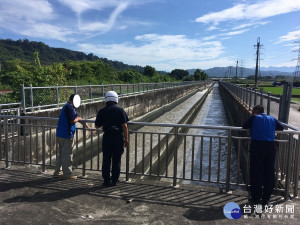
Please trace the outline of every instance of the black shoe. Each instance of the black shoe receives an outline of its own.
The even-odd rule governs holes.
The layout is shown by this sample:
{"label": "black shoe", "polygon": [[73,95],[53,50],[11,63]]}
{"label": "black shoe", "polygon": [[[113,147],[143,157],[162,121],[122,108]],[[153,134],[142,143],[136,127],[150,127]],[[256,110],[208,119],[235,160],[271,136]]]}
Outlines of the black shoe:
{"label": "black shoe", "polygon": [[116,186],[118,182],[118,180],[116,181],[112,181],[111,186]]}
{"label": "black shoe", "polygon": [[104,181],[102,184],[102,186],[109,187],[111,184],[111,182],[109,181]]}

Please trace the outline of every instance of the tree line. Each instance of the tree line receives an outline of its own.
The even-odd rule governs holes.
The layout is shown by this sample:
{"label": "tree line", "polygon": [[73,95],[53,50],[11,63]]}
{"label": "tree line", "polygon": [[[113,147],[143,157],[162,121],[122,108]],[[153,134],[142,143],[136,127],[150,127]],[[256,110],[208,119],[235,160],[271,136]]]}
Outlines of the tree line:
{"label": "tree line", "polygon": [[[106,59],[94,58],[91,56],[93,60],[83,57],[82,59],[59,61],[58,62],[46,63],[41,59],[41,55],[39,51],[34,51],[31,57],[21,59],[17,57],[11,59],[1,60],[0,83],[0,89],[11,89],[14,91],[8,96],[0,96],[0,103],[16,102],[20,101],[20,86],[24,84],[26,86],[30,85],[35,86],[74,85],[84,85],[91,84],[96,85],[101,84],[124,83],[147,83],[170,82],[182,80],[185,81],[200,80],[204,80],[208,78],[207,74],[199,69],[194,72],[194,75],[189,75],[188,70],[175,69],[169,73],[156,71],[154,67],[148,65],[144,67],[137,66],[129,67],[125,69],[119,69],[126,64],[113,62]],[[24,45],[28,45],[28,48],[34,49],[34,47],[29,47],[31,42],[24,40],[22,44]],[[45,47],[43,43],[33,43],[36,45]],[[120,66],[116,69],[112,64]],[[17,41],[17,43],[21,45],[21,43]]]}

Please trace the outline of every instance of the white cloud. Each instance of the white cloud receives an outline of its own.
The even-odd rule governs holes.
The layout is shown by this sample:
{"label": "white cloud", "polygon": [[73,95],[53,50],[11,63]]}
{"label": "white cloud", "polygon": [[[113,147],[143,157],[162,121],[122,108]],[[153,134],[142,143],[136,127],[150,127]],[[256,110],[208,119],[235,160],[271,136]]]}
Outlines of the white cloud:
{"label": "white cloud", "polygon": [[1,1],[0,6],[0,21],[1,23],[5,22],[27,20],[47,20],[51,19],[55,17],[55,14],[53,9],[50,3],[46,0],[34,0],[36,1],[29,0],[23,1],[25,0],[10,0],[8,1]]}
{"label": "white cloud", "polygon": [[210,61],[217,60],[224,51],[222,44],[218,41],[211,41],[205,42],[202,40],[188,38],[184,35],[169,35],[147,34],[146,35],[136,36],[135,39],[139,43],[135,44],[128,43],[104,45],[95,45],[87,43],[78,45],[78,50],[86,52],[92,52],[98,56],[120,61],[130,64],[144,66],[149,64],[159,70],[167,70],[169,71],[176,68],[182,68],[184,69],[193,68],[197,65],[202,63],[204,65],[206,61]]}
{"label": "white cloud", "polygon": [[286,35],[279,37],[279,41],[277,43],[285,42],[289,41],[300,40],[300,30],[296,30],[298,31],[294,31],[290,32]]}
{"label": "white cloud", "polygon": [[212,23],[216,25],[221,22],[235,20],[258,20],[282,14],[300,10],[300,0],[267,0],[265,1],[261,1],[255,4],[248,5],[244,3],[245,4],[240,4],[236,5],[231,8],[226,9],[219,12],[215,12],[204,15],[195,19],[196,22],[205,23]]}
{"label": "white cloud", "polygon": [[80,30],[96,32],[99,31],[102,33],[104,33],[110,30],[111,30],[115,23],[117,18],[127,7],[128,6],[127,3],[120,3],[120,4],[116,6],[116,7],[111,14],[107,22],[107,23],[98,22],[94,23],[87,23],[83,25],[80,25]]}
{"label": "white cloud", "polygon": [[60,3],[65,5],[67,6],[75,12],[75,13],[80,14],[86,11],[91,10],[95,10],[100,11],[106,8],[110,8],[110,7],[114,8],[119,6],[118,5],[126,4],[130,1],[118,0],[100,0],[102,1],[96,0],[83,0],[77,1],[63,0],[59,0]]}
{"label": "white cloud", "polygon": [[255,28],[262,25],[265,25],[271,22],[269,21],[265,21],[261,22],[257,22],[249,23],[242,24],[232,28],[234,30],[242,29],[244,28],[251,27],[255,27]]}
{"label": "white cloud", "polygon": [[60,16],[55,13],[55,11],[52,6],[48,1],[44,0],[25,0],[27,1],[19,0],[12,0],[8,1],[2,1],[0,5],[0,27],[13,32],[30,37],[53,39],[64,41],[71,41],[73,40],[66,37],[75,33],[60,26],[50,24],[56,19]]}
{"label": "white cloud", "polygon": [[241,29],[243,30],[234,31],[222,34],[219,36],[231,36],[241,34],[246,32],[250,30],[248,29]]}
{"label": "white cloud", "polygon": [[62,41],[67,42],[75,42],[76,40],[70,36],[74,35],[74,31],[62,28],[48,24],[39,23],[33,24],[29,24],[27,23],[23,28],[23,29],[19,31],[22,35],[30,36],[33,37],[38,38],[53,39]]}
{"label": "white cloud", "polygon": [[203,40],[206,41],[207,41],[215,39],[219,36],[217,35],[210,35],[212,36],[204,37]]}

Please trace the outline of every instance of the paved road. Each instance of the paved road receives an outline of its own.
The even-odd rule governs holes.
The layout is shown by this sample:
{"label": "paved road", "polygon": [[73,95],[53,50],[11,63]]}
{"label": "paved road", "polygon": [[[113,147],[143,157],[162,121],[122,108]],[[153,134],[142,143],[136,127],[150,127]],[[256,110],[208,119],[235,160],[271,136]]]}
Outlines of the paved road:
{"label": "paved road", "polygon": [[[271,203],[274,204],[273,212],[263,212],[262,217],[256,214],[245,216],[247,204],[247,193],[243,191],[235,191],[231,194],[225,193],[220,193],[219,189],[200,186],[183,185],[178,188],[171,187],[169,183],[151,181],[133,180],[129,182],[121,181],[116,187],[102,188],[99,172],[89,173],[87,177],[74,180],[67,180],[53,179],[51,175],[53,171],[40,172],[37,168],[20,166],[13,166],[9,169],[3,169],[4,164],[0,164],[0,219],[0,225],[13,224],[53,224],[57,225],[64,224],[99,224],[110,225],[127,224],[133,225],[137,224],[162,225],[176,224],[180,225],[189,224],[244,224],[281,224],[300,224],[300,202],[297,198],[285,203],[280,196],[273,196]],[[228,202],[235,202],[240,206],[243,213],[242,218],[235,220],[224,217],[223,208]],[[275,205],[283,211],[275,212]],[[80,171],[74,171],[80,176]]]}
{"label": "paved road", "polygon": [[300,111],[298,111],[298,109],[300,106],[300,105],[297,105],[297,107],[290,107],[290,111],[288,124],[290,124],[300,129]]}

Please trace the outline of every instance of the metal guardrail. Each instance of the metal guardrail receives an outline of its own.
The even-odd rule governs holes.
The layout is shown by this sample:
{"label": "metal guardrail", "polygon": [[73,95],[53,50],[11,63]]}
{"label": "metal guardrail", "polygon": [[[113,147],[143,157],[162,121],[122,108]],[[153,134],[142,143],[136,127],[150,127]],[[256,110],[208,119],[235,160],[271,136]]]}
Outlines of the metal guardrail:
{"label": "metal guardrail", "polygon": [[58,108],[68,101],[69,96],[74,93],[79,94],[83,103],[96,101],[103,100],[106,92],[112,90],[116,91],[121,97],[124,96],[147,92],[163,89],[196,84],[198,83],[194,81],[192,82],[187,81],[185,82],[176,82],[154,83],[147,83],[125,84],[94,85],[70,86],[61,86],[39,87],[26,87],[22,86],[21,90],[22,98],[22,104],[23,112],[30,110],[31,112],[35,110],[54,108]]}
{"label": "metal guardrail", "polygon": [[249,107],[250,109],[254,107],[254,106],[258,104],[262,105],[266,109],[266,113],[273,116],[277,118],[279,118],[280,106],[280,98],[278,98],[271,96],[271,93],[266,94],[261,91],[260,92],[254,89],[250,88],[245,88],[231,83],[220,81],[220,84],[232,93],[238,98],[242,101],[242,103]]}
{"label": "metal guardrail", "polygon": [[11,115],[20,116],[21,114],[21,102],[17,103],[14,103],[0,104],[0,115]]}
{"label": "metal guardrail", "polygon": [[[248,131],[239,127],[221,126],[199,126],[180,124],[160,124],[136,122],[129,122],[130,135],[129,140],[129,145],[122,157],[122,165],[121,172],[125,174],[127,180],[133,175],[146,177],[171,179],[174,186],[181,182],[197,183],[217,186],[228,191],[234,188],[249,186],[249,152],[250,140]],[[19,117],[1,115],[0,138],[0,161],[5,162],[7,167],[12,163],[33,164],[41,166],[43,170],[54,165],[57,152],[56,135],[57,118]],[[277,133],[278,138],[276,142],[278,146],[278,152],[276,160],[276,191],[283,191],[286,199],[291,195],[297,198],[298,192],[299,164],[299,150],[300,131],[285,130]],[[84,119],[82,127],[78,127],[76,131],[73,164],[75,168],[82,170],[83,175],[89,170],[100,171],[102,166],[101,155],[102,131],[94,129],[88,130],[84,127],[85,123],[93,125],[94,121]],[[144,131],[135,129],[134,126],[145,127],[156,127],[156,131]],[[22,119],[24,123],[8,123],[12,120]]]}

